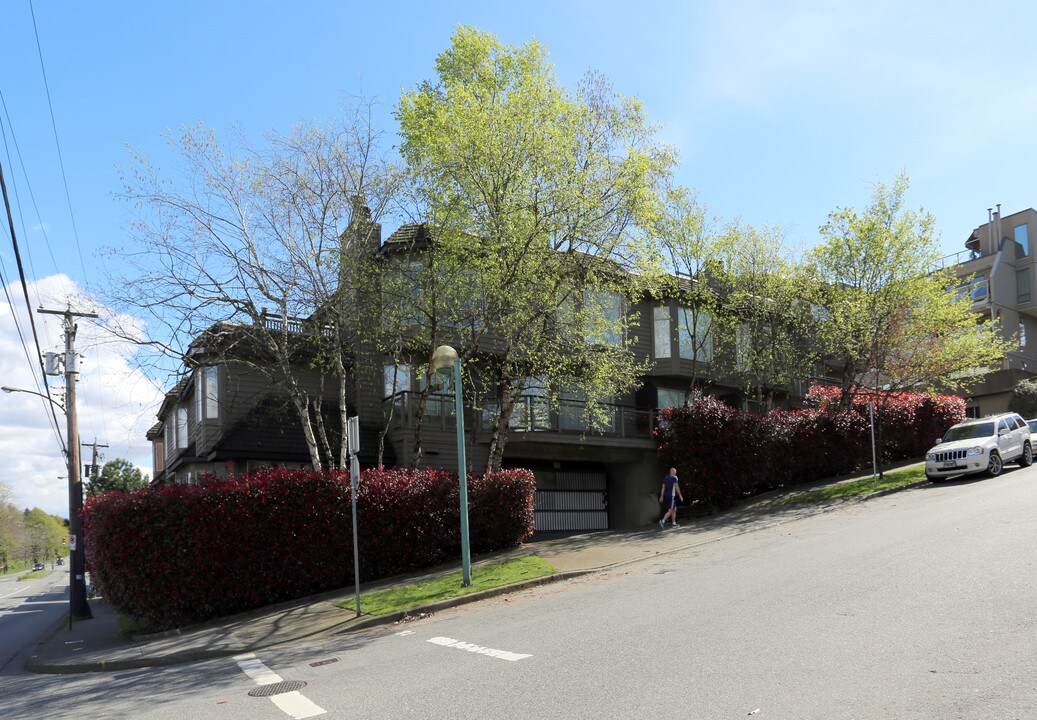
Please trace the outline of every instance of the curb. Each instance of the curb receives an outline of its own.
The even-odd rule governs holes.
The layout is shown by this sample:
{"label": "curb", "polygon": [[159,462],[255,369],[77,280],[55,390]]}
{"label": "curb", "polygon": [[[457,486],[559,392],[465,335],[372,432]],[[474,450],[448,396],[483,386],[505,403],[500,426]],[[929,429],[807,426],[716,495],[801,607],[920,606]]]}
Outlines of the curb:
{"label": "curb", "polygon": [[421,615],[428,615],[458,606],[524,590],[531,588],[563,581],[589,574],[597,571],[597,569],[582,570],[561,572],[546,576],[468,594],[400,612],[377,616],[371,615],[362,616],[349,627],[332,633],[334,635],[340,635],[390,624],[402,623]]}

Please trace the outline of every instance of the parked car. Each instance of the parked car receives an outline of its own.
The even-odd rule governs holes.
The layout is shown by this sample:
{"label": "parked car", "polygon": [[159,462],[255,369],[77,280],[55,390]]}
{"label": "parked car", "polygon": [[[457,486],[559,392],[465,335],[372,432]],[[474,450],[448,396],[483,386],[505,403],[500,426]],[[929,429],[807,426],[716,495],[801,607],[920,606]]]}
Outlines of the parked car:
{"label": "parked car", "polygon": [[985,472],[992,476],[1000,475],[1006,462],[1017,462],[1022,468],[1033,464],[1033,455],[1030,426],[1017,413],[1003,413],[979,419],[970,419],[951,427],[926,455],[925,470],[927,479],[936,480],[961,475]]}
{"label": "parked car", "polygon": [[1031,444],[1033,447],[1037,447],[1037,418],[1033,418],[1026,421],[1030,429],[1031,437]]}
{"label": "parked car", "polygon": [[57,558],[56,559],[56,564],[60,566],[64,564],[64,559],[63,557],[59,557]]}
{"label": "parked car", "polygon": [[35,563],[33,569],[34,573],[36,571],[41,571],[45,569],[45,568],[44,564],[40,563]]}

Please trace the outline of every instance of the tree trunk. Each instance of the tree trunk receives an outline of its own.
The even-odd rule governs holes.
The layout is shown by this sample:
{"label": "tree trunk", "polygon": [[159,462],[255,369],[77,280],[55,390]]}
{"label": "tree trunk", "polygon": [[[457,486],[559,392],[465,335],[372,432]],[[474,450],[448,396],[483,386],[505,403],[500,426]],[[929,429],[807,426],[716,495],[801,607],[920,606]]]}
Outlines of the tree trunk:
{"label": "tree trunk", "polygon": [[501,386],[500,401],[500,407],[493,427],[486,469],[487,473],[494,472],[500,470],[510,424],[510,419],[514,405],[514,397],[512,385],[506,377]]}

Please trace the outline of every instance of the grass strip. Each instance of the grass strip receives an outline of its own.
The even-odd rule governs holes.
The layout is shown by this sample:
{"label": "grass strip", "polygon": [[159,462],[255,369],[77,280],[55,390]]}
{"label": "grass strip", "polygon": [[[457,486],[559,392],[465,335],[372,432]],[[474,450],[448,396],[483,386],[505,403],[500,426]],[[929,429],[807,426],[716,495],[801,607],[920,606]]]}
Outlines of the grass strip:
{"label": "grass strip", "polygon": [[[533,554],[527,557],[479,566],[472,569],[472,586],[462,588],[462,572],[453,573],[436,579],[364,594],[360,598],[361,612],[370,615],[382,615],[409,610],[444,600],[557,573],[557,569],[549,563]],[[355,611],[354,600],[345,600],[335,603],[337,607]]]}
{"label": "grass strip", "polygon": [[846,482],[836,483],[809,491],[790,496],[770,504],[774,507],[830,501],[868,494],[879,491],[913,483],[925,479],[924,466],[918,466],[895,471],[886,472],[881,479],[868,477]]}

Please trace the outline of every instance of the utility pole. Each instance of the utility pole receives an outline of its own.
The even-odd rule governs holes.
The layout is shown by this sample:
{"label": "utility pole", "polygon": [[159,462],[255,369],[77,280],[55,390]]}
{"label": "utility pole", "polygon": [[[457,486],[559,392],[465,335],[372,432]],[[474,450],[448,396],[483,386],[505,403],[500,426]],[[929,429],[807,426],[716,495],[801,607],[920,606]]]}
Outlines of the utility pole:
{"label": "utility pole", "polygon": [[96,440],[92,443],[80,443],[84,447],[92,447],[92,461],[89,467],[91,469],[85,474],[89,475],[91,482],[96,480],[99,474],[98,462],[100,458],[98,452],[98,448],[106,448],[110,446],[103,444],[98,444]]}
{"label": "utility pole", "polygon": [[75,340],[77,329],[74,317],[97,318],[97,314],[73,312],[69,306],[66,310],[47,310],[40,307],[38,313],[62,316],[65,339],[64,371],[66,383],[66,401],[69,499],[69,514],[70,592],[69,621],[76,619],[88,619],[93,617],[87,602],[85,580],[85,545],[82,530],[81,512],[83,503],[83,491],[80,473],[80,461],[78,427],[76,407],[76,383],[79,370],[78,358],[75,352]]}

